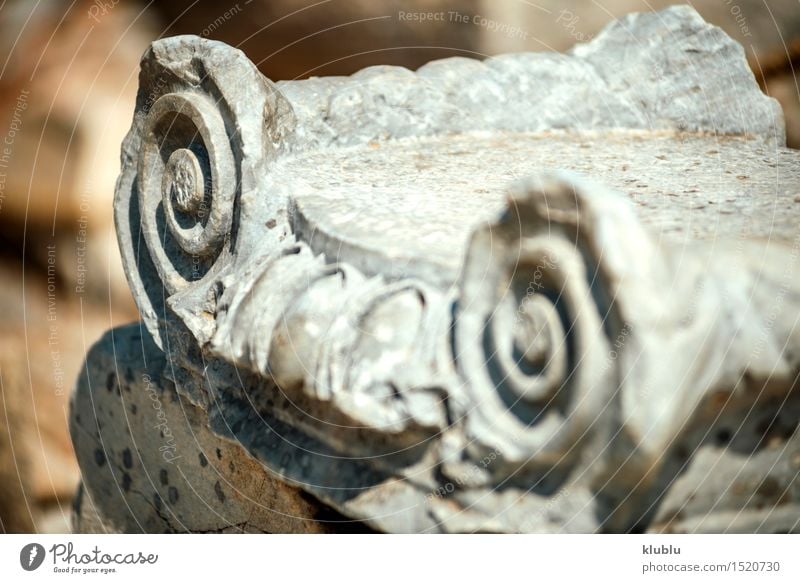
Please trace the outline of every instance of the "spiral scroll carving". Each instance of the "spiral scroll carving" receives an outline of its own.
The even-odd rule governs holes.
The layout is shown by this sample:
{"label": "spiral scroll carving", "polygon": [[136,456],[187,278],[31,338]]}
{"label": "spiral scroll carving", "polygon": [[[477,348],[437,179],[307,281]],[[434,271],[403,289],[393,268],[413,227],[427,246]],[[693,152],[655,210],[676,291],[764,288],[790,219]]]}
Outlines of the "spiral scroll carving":
{"label": "spiral scroll carving", "polygon": [[[471,446],[479,456],[487,450],[501,451],[509,472],[517,472],[521,465],[539,470],[567,465],[580,454],[581,446],[589,437],[612,384],[608,382],[610,368],[605,366],[610,348],[605,329],[610,308],[602,302],[602,277],[579,240],[577,199],[571,189],[557,182],[529,188],[510,202],[509,211],[497,223],[476,232],[470,244],[463,277],[459,313],[456,323],[456,357],[474,403],[467,422]],[[537,204],[547,197],[547,212],[539,215]]]}
{"label": "spiral scroll carving", "polygon": [[[115,219],[125,272],[145,324],[159,346],[164,346],[168,320],[179,318],[200,346],[208,342],[215,329],[216,300],[224,286],[221,280],[238,259],[244,239],[258,239],[265,254],[279,247],[288,228],[285,217],[278,212],[284,205],[280,194],[266,184],[266,166],[273,160],[277,149],[292,131],[295,116],[288,101],[269,80],[265,79],[241,51],[215,41],[187,36],[155,41],[142,58],[140,84],[134,121],[122,148],[122,171],[115,194]],[[239,216],[247,216],[252,220],[240,221]]]}
{"label": "spiral scroll carving", "polygon": [[237,181],[235,162],[222,118],[216,106],[205,96],[186,93],[172,93],[159,97],[145,119],[144,136],[138,170],[140,183],[139,198],[144,238],[167,291],[173,293],[183,288],[191,281],[201,279],[210,270],[230,231]]}

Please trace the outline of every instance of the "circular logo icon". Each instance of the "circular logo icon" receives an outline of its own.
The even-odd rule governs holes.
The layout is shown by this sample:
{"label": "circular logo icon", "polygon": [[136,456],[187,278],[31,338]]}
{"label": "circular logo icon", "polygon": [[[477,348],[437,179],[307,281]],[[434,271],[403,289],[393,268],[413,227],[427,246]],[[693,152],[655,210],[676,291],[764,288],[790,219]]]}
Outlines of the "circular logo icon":
{"label": "circular logo icon", "polygon": [[44,560],[46,553],[44,547],[37,543],[30,543],[23,547],[20,553],[20,563],[23,569],[27,571],[33,571],[40,567]]}

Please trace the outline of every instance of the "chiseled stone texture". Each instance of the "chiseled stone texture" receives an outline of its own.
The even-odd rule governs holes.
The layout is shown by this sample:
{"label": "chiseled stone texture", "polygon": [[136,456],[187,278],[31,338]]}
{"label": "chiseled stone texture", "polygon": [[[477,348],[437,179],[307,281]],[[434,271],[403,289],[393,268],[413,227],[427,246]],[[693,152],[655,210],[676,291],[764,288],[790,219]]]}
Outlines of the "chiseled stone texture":
{"label": "chiseled stone texture", "polygon": [[694,131],[712,130],[720,134],[748,134],[762,137],[779,145],[786,144],[783,116],[779,103],[762,95],[746,61],[743,48],[720,29],[707,23],[691,6],[673,6],[663,11],[628,15],[611,24],[589,43],[578,45],[567,54],[542,52],[501,55],[481,61],[460,57],[436,60],[412,72],[402,67],[372,66],[351,76],[280,82],[276,84],[291,104],[298,122],[289,149],[355,145],[395,138],[488,130],[537,132],[553,129],[581,129],[619,128]]}
{"label": "chiseled stone texture", "polygon": [[[209,431],[205,412],[180,398],[169,381],[164,379],[165,357],[139,324],[111,330],[88,352],[86,372],[80,377],[73,399],[71,432],[83,477],[83,484],[76,499],[73,526],[77,532],[291,532],[308,533],[330,531],[330,512],[297,489],[283,483],[234,443],[220,438]],[[103,508],[99,514],[95,509],[98,503]]]}

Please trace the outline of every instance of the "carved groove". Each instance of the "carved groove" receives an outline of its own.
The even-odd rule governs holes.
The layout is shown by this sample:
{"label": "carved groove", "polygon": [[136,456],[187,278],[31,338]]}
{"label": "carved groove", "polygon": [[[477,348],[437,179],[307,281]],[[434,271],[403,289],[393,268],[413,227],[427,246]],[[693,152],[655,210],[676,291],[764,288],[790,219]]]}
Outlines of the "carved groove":
{"label": "carved groove", "polygon": [[[191,94],[168,94],[159,98],[148,113],[144,129],[144,139],[139,165],[139,205],[142,210],[142,227],[146,242],[168,292],[173,293],[183,288],[193,279],[201,279],[205,273],[195,272],[189,279],[174,266],[178,262],[191,262],[193,257],[217,256],[230,231],[237,181],[235,165],[228,138],[219,112],[207,98]],[[166,249],[166,237],[172,238],[185,257],[171,257]],[[160,211],[165,214],[168,233],[159,227],[157,216]]]}

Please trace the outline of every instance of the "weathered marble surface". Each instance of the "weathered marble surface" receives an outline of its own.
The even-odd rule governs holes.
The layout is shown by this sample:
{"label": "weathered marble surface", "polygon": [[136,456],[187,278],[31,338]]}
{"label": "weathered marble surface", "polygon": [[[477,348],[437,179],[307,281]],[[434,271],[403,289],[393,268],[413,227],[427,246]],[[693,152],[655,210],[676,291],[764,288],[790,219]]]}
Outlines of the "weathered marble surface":
{"label": "weathered marble surface", "polygon": [[[137,109],[123,152],[115,209],[118,233],[129,280],[153,344],[143,352],[154,377],[173,390],[190,430],[227,443],[277,495],[276,505],[309,516],[311,500],[377,530],[395,532],[578,532],[662,530],[797,530],[797,379],[800,372],[800,308],[799,155],[784,148],[780,109],[760,92],[738,46],[686,6],[655,14],[630,16],[569,55],[523,54],[477,62],[459,58],[432,63],[413,73],[399,68],[372,68],[349,77],[271,84],[238,50],[191,36],[156,41],[143,58]],[[77,412],[95,410],[87,380],[76,395],[73,420],[85,486],[103,523],[131,524],[101,501],[119,480],[92,465],[92,439],[84,438]],[[109,378],[108,347],[89,355],[89,378]],[[267,515],[252,522],[256,530],[302,530],[306,522],[279,521],[276,529]],[[128,439],[115,427],[94,433],[117,451]],[[186,483],[210,494],[215,485],[195,467]],[[250,510],[249,495],[232,511],[239,519]],[[154,436],[136,447],[152,457]],[[722,476],[730,477],[731,491],[719,495]],[[164,527],[158,513],[145,524]]]}
{"label": "weathered marble surface", "polygon": [[497,132],[401,140],[333,150],[316,150],[279,161],[272,171],[276,183],[289,185],[294,232],[316,252],[348,262],[369,273],[419,277],[436,284],[451,285],[457,280],[469,234],[477,227],[490,222],[505,208],[508,185],[523,177],[547,170],[561,169],[575,172],[630,195],[642,223],[675,246],[698,239],[760,237],[791,241],[800,223],[800,152],[772,147],[754,138],[664,131],[619,130],[603,131],[520,133]]}

